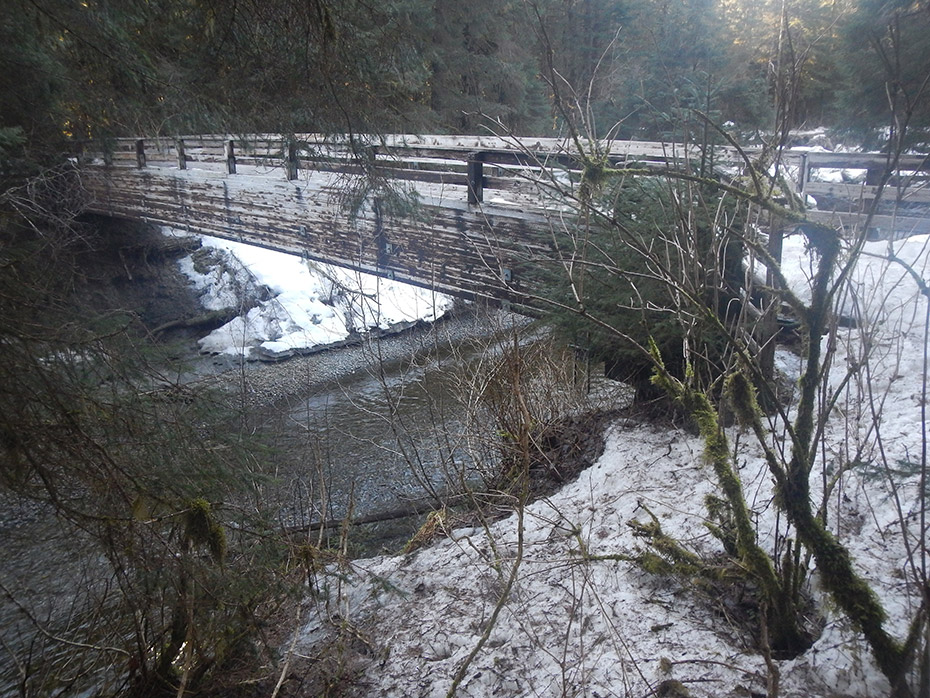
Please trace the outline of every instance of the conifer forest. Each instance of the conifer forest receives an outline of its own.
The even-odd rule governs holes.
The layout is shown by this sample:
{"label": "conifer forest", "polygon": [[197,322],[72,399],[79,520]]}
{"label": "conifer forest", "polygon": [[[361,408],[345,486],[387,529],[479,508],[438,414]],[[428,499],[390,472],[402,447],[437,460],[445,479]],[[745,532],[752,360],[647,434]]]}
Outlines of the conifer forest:
{"label": "conifer forest", "polygon": [[[930,221],[930,0],[1,0],[0,5],[0,698],[91,697],[516,696],[930,698],[930,235],[901,221]],[[331,206],[351,221],[376,220],[379,231],[427,224],[424,190],[436,161],[463,180],[461,209],[493,226],[495,205],[536,226],[534,283],[521,304],[464,299],[310,259],[152,224],[93,214],[89,167],[104,178],[129,138],[175,144],[184,171],[183,137],[237,145],[243,163],[263,133],[330,167]],[[477,196],[467,149],[483,137],[513,147],[480,176],[519,189],[523,205],[492,188]],[[614,145],[635,140],[687,154],[649,162],[614,157]],[[463,246],[476,233],[451,215],[442,231]],[[852,164],[807,168],[806,153],[843,155]],[[387,146],[399,134],[434,138],[415,152]],[[178,177],[232,177],[236,160],[228,148],[222,168]],[[507,284],[512,270],[498,258],[485,264]],[[295,209],[308,206],[294,166]]]}

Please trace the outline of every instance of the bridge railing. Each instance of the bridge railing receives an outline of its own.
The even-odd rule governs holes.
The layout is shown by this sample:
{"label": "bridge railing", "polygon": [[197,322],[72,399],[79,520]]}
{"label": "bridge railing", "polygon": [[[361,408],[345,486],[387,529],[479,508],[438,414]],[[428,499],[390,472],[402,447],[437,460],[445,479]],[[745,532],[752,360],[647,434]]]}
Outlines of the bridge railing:
{"label": "bridge railing", "polygon": [[[118,139],[105,150],[88,147],[84,159],[115,168],[160,168],[209,171],[228,175],[257,174],[284,177],[290,180],[320,172],[348,175],[365,175],[399,183],[419,183],[441,192],[444,206],[457,197],[469,205],[486,204],[530,211],[565,205],[555,199],[582,179],[574,143],[566,139],[546,138],[524,140],[484,136],[384,136],[376,142],[328,138],[315,134],[230,136],[217,134],[178,138]],[[605,154],[610,167],[634,165],[657,168],[679,167],[704,157],[698,149],[673,144],[649,142],[615,141]],[[717,148],[713,153],[715,164],[735,165],[742,161],[733,148]]]}
{"label": "bridge railing", "polygon": [[[88,147],[84,159],[111,167],[197,169],[230,175],[254,173],[279,176],[292,180],[318,172],[371,175],[397,181],[420,182],[461,190],[469,205],[504,199],[515,204],[539,205],[539,195],[549,182],[553,189],[576,184],[581,176],[573,142],[558,138],[516,139],[482,136],[384,136],[375,143],[334,139],[314,134],[238,136],[215,134],[177,138],[118,139],[106,150]],[[808,152],[788,150],[783,160],[784,174],[798,194],[817,206],[808,213],[812,219],[852,227],[871,210],[883,174],[887,169],[887,156],[880,154]],[[871,220],[872,227],[930,233],[926,212],[930,209],[930,163],[925,155],[901,158],[884,191],[885,206]],[[716,146],[710,153],[677,144],[615,140],[604,153],[608,165],[619,167],[631,165],[659,168],[706,165],[728,168],[735,173],[743,169],[743,155],[732,147]],[[850,174],[848,181],[835,181],[837,171]]]}

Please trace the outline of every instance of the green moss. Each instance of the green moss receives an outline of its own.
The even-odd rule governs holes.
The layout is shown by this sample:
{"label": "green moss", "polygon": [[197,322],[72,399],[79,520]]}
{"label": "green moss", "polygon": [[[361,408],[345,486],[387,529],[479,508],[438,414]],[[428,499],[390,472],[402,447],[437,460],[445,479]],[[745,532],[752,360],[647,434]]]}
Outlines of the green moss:
{"label": "green moss", "polygon": [[655,574],[675,574],[687,576],[696,575],[702,573],[705,567],[702,561],[697,555],[683,547],[680,543],[664,533],[657,518],[647,509],[651,521],[644,523],[634,519],[626,523],[633,531],[634,536],[647,539],[653,551],[642,552],[637,559],[638,564],[646,571]]}
{"label": "green moss", "polygon": [[736,371],[727,376],[725,383],[725,393],[740,425],[751,425],[758,419],[761,413],[758,402],[755,389],[753,385],[742,371]]}
{"label": "green moss", "polygon": [[225,531],[220,523],[213,516],[211,504],[203,498],[197,498],[189,502],[185,517],[185,538],[192,546],[206,546],[215,562],[222,563],[225,559],[227,544]]}
{"label": "green moss", "polygon": [[666,560],[657,554],[649,551],[642,551],[636,558],[637,564],[647,573],[659,576],[665,576],[670,575],[676,572],[676,568]]}
{"label": "green moss", "polygon": [[708,520],[704,525],[715,538],[720,541],[728,555],[735,558],[739,556],[739,551],[735,526],[730,505],[727,501],[713,494],[705,496],[705,504],[708,514]]}
{"label": "green moss", "polygon": [[[653,345],[649,347],[657,364],[653,380],[683,406],[696,424],[705,446],[704,456],[713,469],[719,486],[729,510],[732,528],[726,531],[712,522],[709,527],[726,544],[729,539],[728,553],[739,560],[761,587],[764,608],[769,608],[773,646],[793,647],[802,638],[796,606],[790,589],[781,583],[772,560],[758,545],[751,515],[743,494],[741,481],[731,462],[727,438],[719,423],[717,413],[707,395],[691,387],[687,382],[680,381],[666,373]],[[741,392],[740,398],[745,408],[752,409],[753,402],[749,388],[734,378],[733,389]]]}
{"label": "green moss", "polygon": [[215,562],[221,563],[225,561],[227,549],[227,542],[225,530],[218,522],[214,521],[210,525],[209,537],[207,543],[211,556]]}
{"label": "green moss", "polygon": [[602,158],[589,158],[584,160],[579,192],[582,201],[589,201],[602,190],[604,186],[613,175],[613,172],[609,169],[606,159]]}

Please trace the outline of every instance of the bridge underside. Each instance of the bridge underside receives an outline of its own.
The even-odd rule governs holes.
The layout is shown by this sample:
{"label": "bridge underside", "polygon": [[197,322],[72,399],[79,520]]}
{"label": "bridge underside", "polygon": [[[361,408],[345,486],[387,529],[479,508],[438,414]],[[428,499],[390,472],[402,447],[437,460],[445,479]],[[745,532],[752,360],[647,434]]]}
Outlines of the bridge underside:
{"label": "bridge underside", "polygon": [[533,291],[533,269],[542,259],[552,263],[552,220],[547,216],[526,213],[505,204],[467,204],[460,193],[370,191],[364,181],[330,173],[318,173],[293,181],[240,172],[234,178],[213,170],[87,169],[82,180],[92,199],[89,211],[247,243],[409,283],[468,299],[484,298],[524,305]]}

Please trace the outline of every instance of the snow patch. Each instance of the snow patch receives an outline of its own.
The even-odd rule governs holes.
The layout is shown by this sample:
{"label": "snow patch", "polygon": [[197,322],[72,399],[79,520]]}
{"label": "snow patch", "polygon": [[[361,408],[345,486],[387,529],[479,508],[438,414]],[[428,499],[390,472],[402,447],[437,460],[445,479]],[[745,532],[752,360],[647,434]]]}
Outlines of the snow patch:
{"label": "snow patch", "polygon": [[217,251],[227,262],[206,272],[196,270],[192,256],[181,259],[181,268],[201,292],[201,301],[207,310],[241,307],[247,298],[248,305],[240,315],[200,340],[201,350],[206,353],[240,355],[250,358],[280,358],[293,353],[338,343],[360,334],[401,329],[420,321],[431,322],[441,317],[452,305],[452,297],[402,283],[236,242],[203,236],[203,246]]}
{"label": "snow patch", "polygon": [[[719,550],[719,543],[705,528],[704,496],[716,490],[712,474],[702,461],[700,440],[682,431],[620,422],[609,431],[605,450],[599,461],[556,494],[528,506],[522,519],[516,515],[481,527],[453,530],[448,538],[408,556],[383,556],[354,562],[351,575],[339,575],[326,606],[305,625],[301,653],[315,652],[345,618],[370,642],[371,655],[362,661],[359,685],[378,696],[445,696],[459,667],[478,644],[503,593],[519,552],[522,556],[513,585],[494,626],[459,687],[459,696],[670,695],[660,687],[677,680],[695,697],[765,695],[767,669],[763,659],[725,615],[713,616],[706,591],[647,574],[624,558],[642,545],[626,522],[655,516],[665,532],[705,555]],[[893,465],[919,454],[923,429],[920,406],[924,348],[924,297],[906,269],[887,261],[888,243],[868,243],[853,276],[856,284],[840,306],[860,324],[822,339],[838,346],[830,383],[840,393],[823,449],[826,471],[855,457],[863,462],[845,475],[830,504],[829,522],[881,597],[889,614],[889,629],[900,638],[921,600],[908,583],[908,559],[898,524],[919,505],[919,474],[899,474],[894,494],[888,488],[872,426],[876,416],[882,428],[884,453]],[[818,588],[816,569],[810,590],[825,617],[825,627],[811,649],[793,660],[778,660],[783,698],[844,695],[887,696],[889,689],[861,636]],[[769,546],[778,520],[765,458],[750,440],[731,432],[745,492],[759,519],[761,543]],[[785,239],[783,271],[798,295],[809,299],[814,263],[801,235]],[[923,236],[895,243],[894,253],[926,280],[930,238]],[[789,380],[798,380],[801,362],[787,351],[778,351],[777,364]],[[873,347],[869,375],[861,373],[863,345]],[[860,371],[847,382],[847,370]]]}

